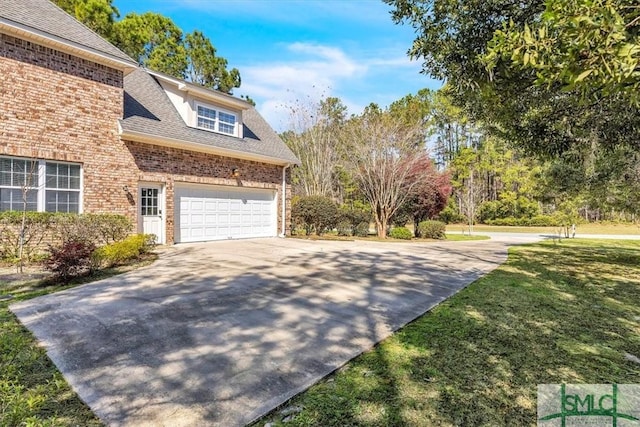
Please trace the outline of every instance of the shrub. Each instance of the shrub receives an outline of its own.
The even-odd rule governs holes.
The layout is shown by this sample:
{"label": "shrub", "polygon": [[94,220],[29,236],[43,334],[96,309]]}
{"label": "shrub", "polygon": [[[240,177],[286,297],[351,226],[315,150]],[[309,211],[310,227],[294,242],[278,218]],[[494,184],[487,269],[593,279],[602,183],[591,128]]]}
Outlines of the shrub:
{"label": "shrub", "polygon": [[130,234],[133,229],[133,225],[129,218],[122,215],[112,214],[84,214],[80,216],[82,220],[87,222],[87,223],[95,232],[96,243],[108,244],[114,242],[123,240]]}
{"label": "shrub", "polygon": [[[95,245],[107,244],[124,239],[131,231],[133,227],[131,222],[128,218],[121,215],[107,214],[82,214],[82,215],[62,213],[34,212],[26,212],[23,238],[23,260],[32,261],[41,258],[46,249],[46,244],[74,242],[82,242]],[[23,213],[18,211],[0,212],[0,259],[19,260],[20,232],[22,225]]]}
{"label": "shrub", "polygon": [[359,237],[368,237],[369,233],[369,225],[370,225],[368,221],[364,222],[360,222],[353,230],[353,235]]}
{"label": "shrub", "polygon": [[351,206],[343,205],[340,209],[340,216],[343,221],[348,221],[354,230],[360,223],[365,222],[369,223],[371,219],[371,213],[367,206],[361,203],[356,201]]}
{"label": "shrub", "polygon": [[437,218],[441,221],[447,224],[454,223],[463,223],[467,222],[467,218],[459,213],[455,208],[449,205],[438,214]]}
{"label": "shrub", "polygon": [[417,230],[419,236],[423,238],[440,239],[445,239],[446,224],[439,221],[427,220],[419,223]]}
{"label": "shrub", "polygon": [[121,215],[109,214],[56,214],[53,228],[55,238],[63,242],[68,241],[78,241],[91,242],[97,245],[102,244],[107,244],[124,239],[133,229],[132,223],[128,218]]}
{"label": "shrub", "polygon": [[[54,214],[41,212],[26,212],[23,239],[23,259],[30,261],[41,256],[44,249],[43,243],[49,234],[53,223]],[[13,260],[19,260],[20,232],[22,226],[23,212],[15,211],[8,211],[4,212],[0,212],[0,257],[4,259]]]}
{"label": "shrub", "polygon": [[532,218],[540,215],[540,208],[537,202],[522,196],[515,199],[507,199],[483,202],[479,207],[478,212],[478,218],[480,222],[488,224],[488,221],[499,219],[516,218],[519,220],[522,218]]}
{"label": "shrub", "polygon": [[411,232],[408,228],[404,227],[394,227],[389,233],[389,237],[396,239],[409,240],[411,240],[413,236]]}
{"label": "shrub", "polygon": [[50,254],[49,258],[45,262],[45,268],[54,273],[57,278],[62,280],[89,273],[92,267],[92,256],[95,250],[95,244],[80,241],[66,241],[59,247],[49,246],[48,250]]}
{"label": "shrub", "polygon": [[504,226],[539,226],[543,227],[548,226],[557,226],[562,225],[563,222],[561,216],[555,215],[538,215],[531,218],[517,218],[511,217],[488,220],[485,223],[489,225]]}
{"label": "shrub", "polygon": [[339,236],[351,236],[352,232],[352,226],[350,222],[349,221],[341,220],[336,226],[337,232]]}
{"label": "shrub", "polygon": [[319,235],[323,234],[327,230],[333,229],[336,225],[338,218],[338,206],[330,199],[323,196],[306,196],[298,199],[292,209],[292,215],[295,223],[305,228],[307,235],[314,231]]}
{"label": "shrub", "polygon": [[92,260],[95,267],[110,267],[128,262],[137,258],[141,255],[148,252],[152,248],[155,243],[155,236],[147,234],[138,234],[130,236],[123,240],[118,242],[114,242],[99,248],[93,254]]}

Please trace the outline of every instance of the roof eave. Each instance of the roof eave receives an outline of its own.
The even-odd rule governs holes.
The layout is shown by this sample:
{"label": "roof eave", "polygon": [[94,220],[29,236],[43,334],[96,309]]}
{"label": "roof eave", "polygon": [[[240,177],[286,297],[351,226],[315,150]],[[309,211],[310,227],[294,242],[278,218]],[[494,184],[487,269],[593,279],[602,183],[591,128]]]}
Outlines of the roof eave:
{"label": "roof eave", "polygon": [[167,147],[184,149],[234,158],[284,166],[284,165],[297,164],[297,162],[290,159],[286,159],[252,153],[213,146],[208,144],[200,143],[172,138],[136,131],[124,129],[121,125],[119,126],[121,139],[163,146]]}
{"label": "roof eave", "polygon": [[92,49],[82,45],[56,36],[13,21],[4,18],[0,18],[0,33],[4,33],[19,38],[34,42],[41,45],[97,63],[116,69],[123,71],[125,75],[139,67],[133,60],[127,61],[107,53]]}

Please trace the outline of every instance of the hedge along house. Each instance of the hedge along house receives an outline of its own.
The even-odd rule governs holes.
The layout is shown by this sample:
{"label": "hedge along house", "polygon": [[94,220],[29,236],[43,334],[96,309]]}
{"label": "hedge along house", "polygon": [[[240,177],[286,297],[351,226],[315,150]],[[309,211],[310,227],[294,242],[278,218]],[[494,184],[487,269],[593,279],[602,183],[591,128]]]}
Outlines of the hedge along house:
{"label": "hedge along house", "polygon": [[30,168],[38,170],[28,192],[27,210],[85,213],[114,213],[126,215],[136,223],[139,232],[155,233],[161,243],[188,242],[284,235],[290,233],[290,166],[298,162],[295,156],[251,105],[240,99],[158,73],[142,69],[129,57],[47,0],[0,0],[0,210],[21,210],[25,171]]}

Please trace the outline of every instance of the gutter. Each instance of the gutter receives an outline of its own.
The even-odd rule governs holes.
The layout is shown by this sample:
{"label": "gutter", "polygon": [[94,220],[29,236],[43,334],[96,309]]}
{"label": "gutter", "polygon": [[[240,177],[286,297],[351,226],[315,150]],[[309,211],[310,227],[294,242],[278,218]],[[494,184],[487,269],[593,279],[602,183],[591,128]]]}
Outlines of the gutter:
{"label": "gutter", "polygon": [[281,215],[281,233],[279,237],[283,238],[286,237],[286,171],[292,164],[285,164],[282,169],[282,192]]}
{"label": "gutter", "polygon": [[142,132],[122,129],[122,124],[118,122],[119,137],[123,140],[146,143],[156,145],[183,149],[213,154],[221,156],[270,164],[282,165],[287,167],[291,165],[286,160],[258,154],[251,153],[246,151],[240,151],[213,146],[209,144],[195,142],[178,139]]}

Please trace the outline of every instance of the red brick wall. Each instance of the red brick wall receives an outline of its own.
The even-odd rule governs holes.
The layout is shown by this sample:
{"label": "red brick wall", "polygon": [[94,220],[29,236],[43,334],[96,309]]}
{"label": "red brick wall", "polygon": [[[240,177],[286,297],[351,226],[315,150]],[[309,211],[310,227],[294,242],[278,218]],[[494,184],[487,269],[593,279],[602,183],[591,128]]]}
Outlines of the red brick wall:
{"label": "red brick wall", "polygon": [[0,34],[0,56],[6,58],[43,67],[70,75],[87,79],[119,88],[123,88],[123,77],[121,71],[74,56],[24,40],[4,34]]}
{"label": "red brick wall", "polygon": [[83,167],[84,190],[83,195],[83,212],[109,212],[127,215],[133,219],[137,210],[129,202],[122,188],[129,181],[126,177],[135,174],[136,167],[131,156],[118,137],[118,120],[123,116],[123,72],[1,34],[0,39],[0,154],[82,163]]}
{"label": "red brick wall", "polygon": [[[184,182],[274,189],[278,192],[279,205],[282,200],[281,195],[282,167],[201,153],[134,142],[121,141],[118,135],[118,121],[123,114],[122,72],[28,42],[0,34],[0,154],[34,158],[75,162],[83,164],[83,211],[93,213],[108,212],[126,215],[137,222],[138,184],[141,181],[165,184],[166,208],[166,242],[173,243],[173,190],[175,182]],[[290,224],[290,184],[287,189],[287,224]],[[239,179],[232,178],[230,174],[233,167],[241,170]],[[278,234],[281,229],[281,209],[278,205]],[[126,185],[129,195],[124,191]]]}
{"label": "red brick wall", "polygon": [[[194,183],[214,185],[222,185],[235,187],[271,189],[277,191],[278,195],[277,215],[278,219],[278,235],[281,231],[282,173],[282,166],[273,165],[262,163],[237,159],[180,149],[159,146],[136,142],[129,141],[125,143],[139,170],[136,181],[165,184],[166,212],[166,230],[167,242],[173,242],[174,226],[174,187],[176,183]],[[286,216],[287,234],[290,234],[290,200],[291,185],[287,184]],[[237,179],[231,176],[231,171],[235,168],[239,170],[240,175]],[[287,171],[287,183],[291,174]]]}

